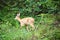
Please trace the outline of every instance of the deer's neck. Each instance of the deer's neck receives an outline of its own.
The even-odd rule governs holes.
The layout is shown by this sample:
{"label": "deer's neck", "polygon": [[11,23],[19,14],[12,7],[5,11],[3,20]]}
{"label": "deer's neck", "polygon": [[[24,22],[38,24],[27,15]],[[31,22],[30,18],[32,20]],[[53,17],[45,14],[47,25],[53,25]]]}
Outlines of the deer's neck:
{"label": "deer's neck", "polygon": [[17,19],[20,23],[21,20],[22,19],[18,17]]}

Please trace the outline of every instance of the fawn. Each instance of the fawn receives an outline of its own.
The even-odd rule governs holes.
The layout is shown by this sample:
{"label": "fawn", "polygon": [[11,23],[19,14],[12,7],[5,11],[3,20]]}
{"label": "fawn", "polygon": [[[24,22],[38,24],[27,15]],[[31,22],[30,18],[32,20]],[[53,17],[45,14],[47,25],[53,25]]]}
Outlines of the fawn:
{"label": "fawn", "polygon": [[34,18],[30,17],[22,18],[21,20],[20,16],[20,13],[18,13],[16,17],[14,18],[20,22],[21,27],[22,29],[22,26],[26,25],[27,31],[28,29],[28,25],[29,25],[34,29],[35,29],[34,24]]}

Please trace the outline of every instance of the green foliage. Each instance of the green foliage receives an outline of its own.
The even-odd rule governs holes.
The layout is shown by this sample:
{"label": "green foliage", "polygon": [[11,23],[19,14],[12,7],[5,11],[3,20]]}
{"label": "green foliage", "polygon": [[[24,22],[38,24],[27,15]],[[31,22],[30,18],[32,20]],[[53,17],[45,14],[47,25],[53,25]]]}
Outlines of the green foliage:
{"label": "green foliage", "polygon": [[57,1],[53,0],[6,0],[1,2],[0,1],[0,5],[3,9],[4,10],[5,9],[6,10],[19,11],[21,12],[19,13],[23,13],[27,15],[26,13],[28,13],[28,16],[30,14],[34,14],[47,13],[56,13],[57,11],[57,14],[60,9],[59,4],[60,6],[60,1],[58,0]]}
{"label": "green foliage", "polygon": [[[60,38],[60,0],[4,0],[6,1],[0,0],[0,40],[59,40]],[[20,25],[18,21],[14,19],[18,11],[19,12],[21,13],[21,17],[20,15],[21,18],[28,17],[33,17],[35,20],[35,24],[34,24],[36,29],[35,30],[31,30],[32,28],[29,26],[28,26],[30,30],[29,31],[26,30],[26,26],[22,27],[22,29],[20,29]],[[59,24],[58,22],[59,26],[58,28],[58,26],[56,27],[54,23],[55,23],[55,20],[58,20]]]}

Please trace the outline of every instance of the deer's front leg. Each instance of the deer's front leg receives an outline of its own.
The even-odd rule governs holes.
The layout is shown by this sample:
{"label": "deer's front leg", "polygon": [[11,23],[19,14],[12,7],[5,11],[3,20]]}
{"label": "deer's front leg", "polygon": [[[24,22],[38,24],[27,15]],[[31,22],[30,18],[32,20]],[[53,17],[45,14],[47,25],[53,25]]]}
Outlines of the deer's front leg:
{"label": "deer's front leg", "polygon": [[21,29],[23,25],[24,27],[24,24],[22,23],[20,23],[21,27],[20,27]]}

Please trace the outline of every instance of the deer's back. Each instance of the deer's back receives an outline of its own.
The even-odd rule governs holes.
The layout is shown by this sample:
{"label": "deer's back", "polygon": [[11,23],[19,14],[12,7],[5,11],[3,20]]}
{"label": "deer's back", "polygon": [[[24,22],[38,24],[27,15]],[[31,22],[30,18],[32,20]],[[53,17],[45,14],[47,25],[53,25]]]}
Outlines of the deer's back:
{"label": "deer's back", "polygon": [[29,24],[34,23],[34,18],[28,17],[26,18],[21,19],[21,22],[25,24]]}

